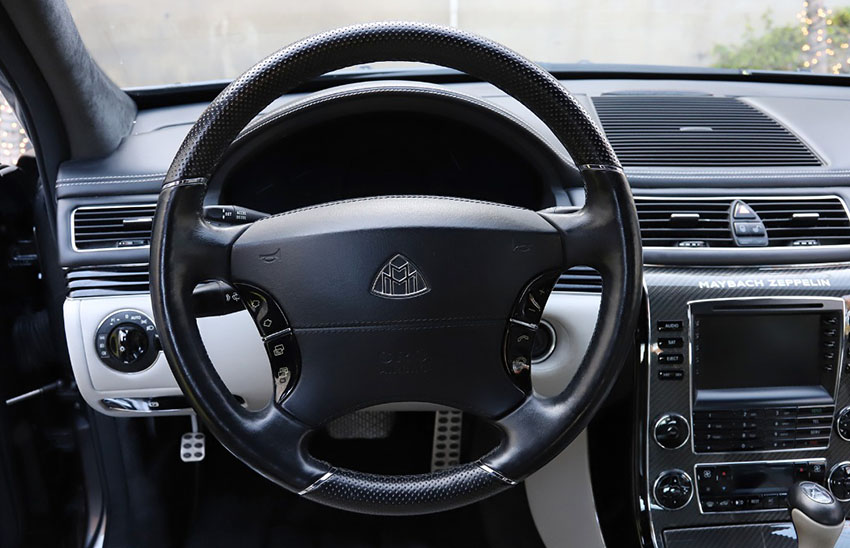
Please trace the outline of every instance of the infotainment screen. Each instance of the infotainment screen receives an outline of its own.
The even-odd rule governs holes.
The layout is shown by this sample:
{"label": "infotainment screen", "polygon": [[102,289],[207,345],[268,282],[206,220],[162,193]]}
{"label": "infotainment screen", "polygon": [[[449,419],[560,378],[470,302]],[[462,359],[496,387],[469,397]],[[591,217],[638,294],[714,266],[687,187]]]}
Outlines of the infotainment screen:
{"label": "infotainment screen", "polygon": [[694,341],[694,388],[700,390],[821,385],[821,372],[823,348],[821,344],[822,316],[818,314],[719,314],[715,313],[694,318],[698,339]]}

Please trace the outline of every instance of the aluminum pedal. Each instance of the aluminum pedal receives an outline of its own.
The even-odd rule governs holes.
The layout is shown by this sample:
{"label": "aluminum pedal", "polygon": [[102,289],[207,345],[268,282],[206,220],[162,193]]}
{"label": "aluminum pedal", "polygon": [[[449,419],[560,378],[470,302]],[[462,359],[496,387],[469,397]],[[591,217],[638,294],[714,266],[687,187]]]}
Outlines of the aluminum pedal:
{"label": "aluminum pedal", "polygon": [[462,423],[462,412],[454,410],[443,410],[435,412],[434,430],[432,447],[431,468],[432,472],[458,466],[460,459]]}

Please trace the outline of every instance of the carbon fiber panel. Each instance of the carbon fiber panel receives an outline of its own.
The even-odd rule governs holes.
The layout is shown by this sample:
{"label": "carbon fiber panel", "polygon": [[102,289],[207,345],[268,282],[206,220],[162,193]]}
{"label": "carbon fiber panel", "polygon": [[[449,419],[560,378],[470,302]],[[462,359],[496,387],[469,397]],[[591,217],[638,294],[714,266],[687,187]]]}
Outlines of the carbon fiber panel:
{"label": "carbon fiber panel", "polygon": [[[641,378],[648,379],[647,391],[648,397],[647,408],[640,425],[639,439],[643,440],[643,453],[646,475],[640,478],[643,499],[649,509],[651,533],[656,544],[663,547],[664,530],[714,525],[790,521],[790,516],[787,510],[732,513],[701,514],[696,494],[684,508],[677,510],[665,510],[657,504],[651,494],[652,485],[662,470],[683,469],[694,479],[695,464],[745,461],[827,459],[828,467],[850,458],[850,443],[840,440],[833,428],[828,448],[770,452],[760,451],[717,454],[694,454],[690,441],[681,448],[671,450],[663,449],[652,441],[652,426],[659,416],[667,412],[677,413],[690,418],[690,367],[688,351],[688,332],[687,302],[697,300],[748,297],[799,296],[804,297],[841,297],[850,294],[850,265],[825,266],[740,268],[662,267],[646,267],[644,273],[649,303],[649,347],[641,367]],[[684,324],[681,336],[685,339],[683,365],[659,365],[657,353],[650,351],[660,336],[674,334],[657,332],[656,325],[659,320],[681,320]],[[666,536],[670,539],[700,539],[695,546],[761,546],[762,533],[757,530],[739,529],[739,534],[754,534],[750,543],[745,536],[729,541],[725,533],[716,537],[709,535],[688,536],[680,532]],[[847,380],[840,379],[836,403],[836,412],[850,403],[850,387]],[[659,380],[657,376],[660,369],[681,369],[685,376],[680,380]],[[787,546],[781,543],[764,546]],[[844,510],[850,510],[849,502]],[[679,543],[668,546],[683,546]]]}
{"label": "carbon fiber panel", "polygon": [[[743,525],[702,529],[685,529],[668,531],[664,534],[667,548],[719,548],[742,547],[767,548],[797,548],[796,535],[792,523],[778,523],[766,525]],[[836,544],[835,548],[850,548],[850,529],[846,524],[844,531]]]}

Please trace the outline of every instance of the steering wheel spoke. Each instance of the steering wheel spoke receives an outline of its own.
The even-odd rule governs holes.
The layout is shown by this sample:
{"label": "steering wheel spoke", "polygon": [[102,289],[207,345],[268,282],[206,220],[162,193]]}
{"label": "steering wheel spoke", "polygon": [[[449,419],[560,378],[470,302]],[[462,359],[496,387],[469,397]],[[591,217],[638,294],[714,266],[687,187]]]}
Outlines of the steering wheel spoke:
{"label": "steering wheel spoke", "polygon": [[622,265],[620,260],[627,229],[636,227],[628,227],[629,211],[634,208],[628,181],[620,168],[601,166],[585,166],[582,170],[586,193],[585,205],[579,210],[554,208],[540,213],[561,232],[564,243],[564,270],[577,266],[590,266],[599,271],[604,277],[608,271],[619,269]]}

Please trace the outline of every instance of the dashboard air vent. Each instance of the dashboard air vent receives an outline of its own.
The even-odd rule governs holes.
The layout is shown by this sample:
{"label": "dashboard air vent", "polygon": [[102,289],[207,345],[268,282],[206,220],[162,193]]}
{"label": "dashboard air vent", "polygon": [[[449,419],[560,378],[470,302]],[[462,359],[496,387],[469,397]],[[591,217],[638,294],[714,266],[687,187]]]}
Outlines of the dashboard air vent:
{"label": "dashboard air vent", "polygon": [[751,199],[746,201],[762,220],[765,226],[770,246],[804,246],[850,244],[850,219],[842,201],[834,196],[778,199]]}
{"label": "dashboard air vent", "polygon": [[643,245],[653,247],[730,247],[735,245],[731,232],[729,215],[732,199],[693,200],[672,198],[668,199],[635,197]]}
{"label": "dashboard air vent", "polygon": [[150,245],[151,232],[153,218],[156,208],[155,204],[91,207],[79,207],[72,214],[73,248],[78,251],[87,251],[111,249],[136,248]]}
{"label": "dashboard air vent", "polygon": [[590,267],[582,266],[576,266],[561,275],[554,288],[554,291],[562,291],[588,293],[601,293],[602,287],[602,279],[598,272]]}
{"label": "dashboard air vent", "polygon": [[822,166],[816,155],[797,137],[777,121],[744,101],[729,97],[680,95],[612,95],[594,96],[593,103],[606,134],[623,165],[627,167],[643,166],[714,167],[759,166]]}
{"label": "dashboard air vent", "polygon": [[69,297],[92,297],[122,295],[136,293],[147,293],[149,289],[149,269],[147,264],[141,265],[111,266],[103,266],[70,270],[66,274],[66,278]]}

